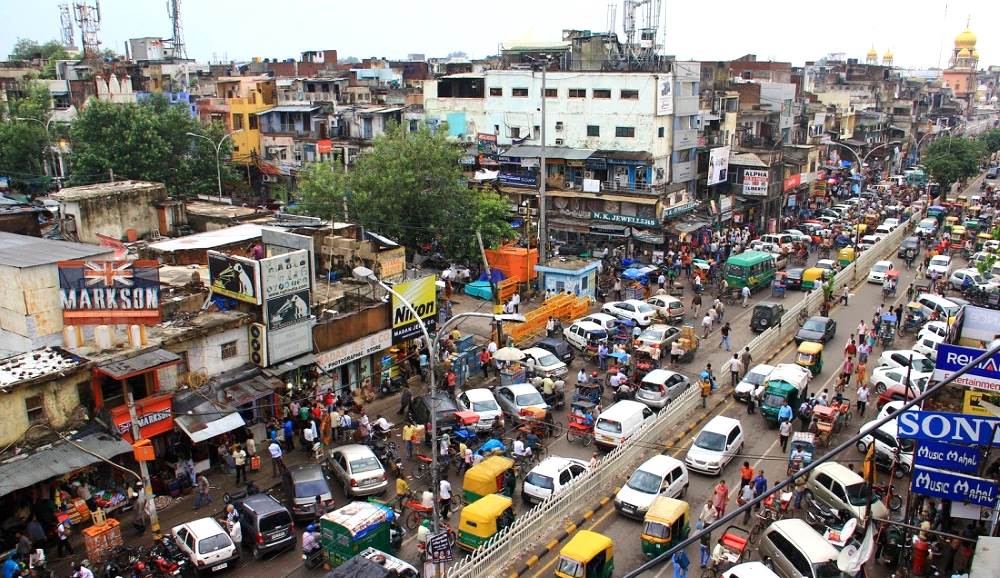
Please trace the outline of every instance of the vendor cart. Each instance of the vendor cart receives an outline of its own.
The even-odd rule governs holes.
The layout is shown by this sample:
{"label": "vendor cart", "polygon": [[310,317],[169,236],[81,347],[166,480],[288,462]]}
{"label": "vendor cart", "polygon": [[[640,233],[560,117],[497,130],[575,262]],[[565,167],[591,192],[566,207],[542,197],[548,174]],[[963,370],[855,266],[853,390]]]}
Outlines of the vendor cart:
{"label": "vendor cart", "polygon": [[829,441],[832,435],[839,412],[839,411],[831,407],[822,405],[817,405],[812,409],[813,421],[810,427],[810,431],[815,434],[817,441],[825,446],[829,446]]}
{"label": "vendor cart", "polygon": [[787,282],[787,273],[783,271],[775,272],[775,277],[771,283],[771,295],[774,297],[781,297],[783,298],[786,292]]}

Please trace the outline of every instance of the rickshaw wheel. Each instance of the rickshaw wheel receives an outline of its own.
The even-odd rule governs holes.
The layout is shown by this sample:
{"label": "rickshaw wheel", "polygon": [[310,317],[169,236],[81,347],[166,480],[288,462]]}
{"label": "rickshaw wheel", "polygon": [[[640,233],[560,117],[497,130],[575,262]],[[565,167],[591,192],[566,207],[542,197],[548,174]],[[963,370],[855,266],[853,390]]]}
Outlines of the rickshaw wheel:
{"label": "rickshaw wheel", "polygon": [[593,435],[585,435],[583,436],[584,442],[584,447],[588,447],[593,444],[594,439]]}
{"label": "rickshaw wheel", "polygon": [[417,511],[411,510],[406,516],[404,521],[404,525],[407,530],[411,531],[415,530],[422,520],[421,516]]}
{"label": "rickshaw wheel", "polygon": [[572,429],[568,429],[566,433],[566,438],[568,443],[572,443],[576,439],[576,435]]}

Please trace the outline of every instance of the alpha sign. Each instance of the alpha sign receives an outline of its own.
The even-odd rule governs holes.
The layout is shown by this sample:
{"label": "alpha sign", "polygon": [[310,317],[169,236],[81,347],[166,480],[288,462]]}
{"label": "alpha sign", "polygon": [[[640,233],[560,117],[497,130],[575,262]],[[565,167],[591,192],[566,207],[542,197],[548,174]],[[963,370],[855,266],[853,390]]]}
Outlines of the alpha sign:
{"label": "alpha sign", "polygon": [[897,421],[897,436],[901,439],[910,439],[972,445],[989,445],[992,438],[992,445],[1000,445],[1000,427],[996,427],[1000,419],[990,417],[951,413],[909,410],[901,413]]}
{"label": "alpha sign", "polygon": [[918,494],[959,502],[963,502],[985,507],[992,507],[996,504],[997,492],[997,484],[991,480],[919,467],[915,467],[913,472],[911,483],[911,491]]}
{"label": "alpha sign", "polygon": [[[949,378],[960,369],[986,352],[983,350],[942,343],[938,347],[938,353],[935,363],[933,379],[938,382]],[[1000,353],[983,361],[964,374],[956,378],[952,383],[981,390],[1000,392]]]}

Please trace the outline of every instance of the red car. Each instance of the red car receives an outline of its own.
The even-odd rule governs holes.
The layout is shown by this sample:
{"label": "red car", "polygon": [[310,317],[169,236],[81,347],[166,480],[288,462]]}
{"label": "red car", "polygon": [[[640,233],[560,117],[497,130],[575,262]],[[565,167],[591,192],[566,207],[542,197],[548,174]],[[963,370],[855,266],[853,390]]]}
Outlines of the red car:
{"label": "red car", "polygon": [[887,403],[893,401],[909,401],[916,397],[920,392],[912,387],[908,389],[901,384],[891,384],[887,389],[880,394],[877,399],[877,409],[880,410]]}

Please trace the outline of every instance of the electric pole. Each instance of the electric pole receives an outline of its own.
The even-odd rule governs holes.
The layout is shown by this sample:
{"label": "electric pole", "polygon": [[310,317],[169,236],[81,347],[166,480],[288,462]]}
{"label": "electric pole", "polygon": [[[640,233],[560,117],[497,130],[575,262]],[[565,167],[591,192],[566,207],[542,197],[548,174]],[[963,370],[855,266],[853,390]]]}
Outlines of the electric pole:
{"label": "electric pole", "polygon": [[[541,118],[540,135],[541,144],[540,149],[539,196],[538,200],[539,214],[538,246],[539,264],[544,264],[547,256],[547,227],[545,194],[546,190],[546,99],[546,74],[549,57],[545,55],[542,62]],[[544,294],[544,273],[540,270],[537,274],[539,290]],[[528,276],[530,284],[530,271]]]}
{"label": "electric pole", "polygon": [[[143,502],[148,509],[154,498],[147,463],[145,460],[138,460],[145,498]],[[137,415],[133,395],[129,390],[127,393],[127,402],[131,423],[132,430],[133,446],[140,440],[140,426]],[[161,536],[158,516],[155,506],[153,502],[153,507],[149,509],[150,513],[150,523],[152,532],[155,540],[159,540]]]}

